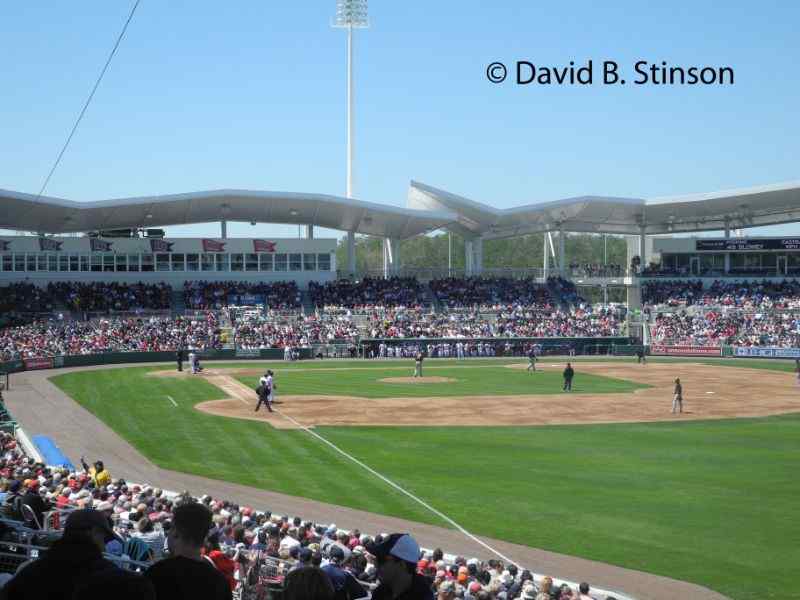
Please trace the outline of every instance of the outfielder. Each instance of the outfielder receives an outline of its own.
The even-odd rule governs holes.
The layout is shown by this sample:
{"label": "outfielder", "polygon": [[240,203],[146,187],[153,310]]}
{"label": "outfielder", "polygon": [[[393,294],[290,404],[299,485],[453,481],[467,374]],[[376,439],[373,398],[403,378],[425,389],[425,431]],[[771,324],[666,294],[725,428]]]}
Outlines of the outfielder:
{"label": "outfielder", "polygon": [[672,414],[678,412],[682,413],[682,386],[679,378],[676,378],[675,383],[673,400],[672,407]]}

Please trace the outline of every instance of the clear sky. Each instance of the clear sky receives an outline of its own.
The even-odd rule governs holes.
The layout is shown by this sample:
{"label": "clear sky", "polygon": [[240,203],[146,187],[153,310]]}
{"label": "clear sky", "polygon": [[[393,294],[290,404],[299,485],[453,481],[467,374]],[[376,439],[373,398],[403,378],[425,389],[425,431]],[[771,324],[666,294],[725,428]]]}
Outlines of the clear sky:
{"label": "clear sky", "polygon": [[[371,28],[356,35],[356,198],[403,206],[411,178],[500,207],[587,194],[650,197],[737,188],[800,179],[798,165],[800,84],[795,76],[800,54],[800,3],[781,1],[586,2],[373,0],[369,7]],[[330,27],[336,1],[275,2],[242,0],[231,2],[142,0],[125,38],[46,194],[80,201],[225,188],[317,192],[345,195],[345,33]],[[132,0],[0,3],[0,188],[37,194],[133,4]],[[488,83],[485,70],[489,62],[527,60],[537,65],[583,64],[590,58],[597,64],[612,59],[629,72],[638,59],[684,66],[731,66],[735,72],[734,86],[523,86]],[[296,235],[296,227],[238,225],[228,228],[231,235]],[[218,235],[217,224],[169,229],[173,234]]]}

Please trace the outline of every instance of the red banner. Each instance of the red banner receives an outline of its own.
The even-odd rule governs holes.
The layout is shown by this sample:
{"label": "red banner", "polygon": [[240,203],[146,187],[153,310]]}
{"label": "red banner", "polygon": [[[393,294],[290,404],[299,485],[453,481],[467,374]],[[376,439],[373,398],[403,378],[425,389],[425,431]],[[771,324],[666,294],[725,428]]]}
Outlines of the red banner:
{"label": "red banner", "polygon": [[53,368],[53,358],[24,358],[23,361],[26,370],[30,370],[49,369]]}
{"label": "red banner", "polygon": [[254,252],[259,253],[272,253],[276,252],[276,242],[269,241],[257,239],[254,239],[253,242],[254,248]]}
{"label": "red banner", "polygon": [[172,251],[173,242],[167,242],[161,239],[150,239],[150,246],[152,252],[163,252],[167,253]]}
{"label": "red banner", "polygon": [[202,239],[203,252],[224,252],[226,243],[215,240],[209,239]]}
{"label": "red banner", "polygon": [[651,354],[656,355],[672,355],[695,356],[721,356],[721,347],[708,347],[685,345],[673,345],[653,344],[651,347]]}

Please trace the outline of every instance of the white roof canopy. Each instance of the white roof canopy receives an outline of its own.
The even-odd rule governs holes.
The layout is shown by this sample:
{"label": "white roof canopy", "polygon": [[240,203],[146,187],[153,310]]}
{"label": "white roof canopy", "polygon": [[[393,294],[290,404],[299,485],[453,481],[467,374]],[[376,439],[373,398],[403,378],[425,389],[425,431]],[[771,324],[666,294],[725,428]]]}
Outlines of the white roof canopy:
{"label": "white roof canopy", "polygon": [[422,211],[320,194],[313,194],[235,190],[225,190],[158,196],[106,200],[93,202],[79,202],[0,190],[0,228],[50,233],[82,232],[115,229],[149,227],[228,221],[311,225],[363,234],[403,239],[443,227],[455,219],[456,215],[447,211],[435,210]]}
{"label": "white roof canopy", "polygon": [[746,228],[795,222],[800,221],[800,182],[765,186],[722,192],[654,199],[583,196],[505,209],[499,209],[412,180],[408,195],[407,206],[418,209],[447,210],[458,214],[458,220],[446,228],[468,237],[500,238],[558,229],[575,232],[630,234],[659,234],[721,230],[727,228]]}
{"label": "white roof canopy", "polygon": [[58,234],[65,233],[231,221],[313,225],[331,229],[401,239],[444,228],[468,237],[501,238],[559,229],[575,232],[623,234],[662,234],[756,227],[800,221],[800,183],[779,184],[723,192],[655,199],[584,196],[500,209],[412,180],[405,208],[322,194],[229,190],[80,202],[0,190],[0,228]]}

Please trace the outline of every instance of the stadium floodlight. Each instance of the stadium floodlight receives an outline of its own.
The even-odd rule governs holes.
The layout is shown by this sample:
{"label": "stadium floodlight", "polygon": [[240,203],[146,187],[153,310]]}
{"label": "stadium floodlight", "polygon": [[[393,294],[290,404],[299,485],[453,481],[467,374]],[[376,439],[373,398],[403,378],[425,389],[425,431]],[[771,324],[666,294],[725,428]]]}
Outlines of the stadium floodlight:
{"label": "stadium floodlight", "polygon": [[334,27],[345,28],[365,28],[369,26],[368,19],[368,0],[337,0],[336,5],[336,14],[333,25]]}
{"label": "stadium floodlight", "polygon": [[336,15],[331,25],[336,28],[343,28],[347,30],[347,144],[346,197],[353,198],[353,164],[354,150],[353,146],[354,136],[354,117],[353,113],[354,103],[353,78],[353,28],[365,28],[369,27],[368,14],[368,0],[336,0]]}

